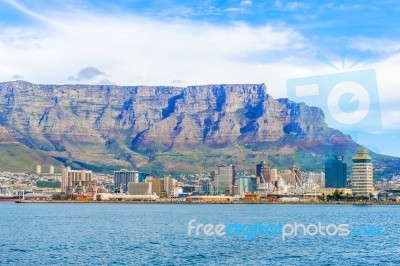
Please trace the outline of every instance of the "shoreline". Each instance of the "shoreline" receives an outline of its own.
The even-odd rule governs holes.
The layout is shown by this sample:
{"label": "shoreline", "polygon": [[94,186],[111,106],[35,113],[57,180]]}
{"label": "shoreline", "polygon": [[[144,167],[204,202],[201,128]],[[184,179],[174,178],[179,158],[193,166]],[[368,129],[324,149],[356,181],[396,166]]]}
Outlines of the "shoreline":
{"label": "shoreline", "polygon": [[88,201],[66,200],[67,201],[59,200],[18,200],[14,203],[20,203],[24,204],[28,203],[57,204],[65,203],[69,204],[73,203],[86,204],[188,204],[192,205],[201,204],[246,204],[252,205],[257,204],[280,205],[372,205],[400,205],[400,202],[341,202],[337,201],[319,202],[279,202],[257,201],[240,201],[218,202],[197,202],[175,201]]}

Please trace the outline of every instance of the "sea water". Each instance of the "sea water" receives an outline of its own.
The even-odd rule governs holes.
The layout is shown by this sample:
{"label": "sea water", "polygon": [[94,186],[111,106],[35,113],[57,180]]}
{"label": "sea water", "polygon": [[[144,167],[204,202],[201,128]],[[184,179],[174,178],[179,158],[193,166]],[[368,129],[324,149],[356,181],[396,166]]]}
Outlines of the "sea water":
{"label": "sea water", "polygon": [[[30,204],[0,203],[0,265],[173,265],[376,265],[400,265],[400,233],[399,229],[400,213],[400,206],[313,205],[303,205],[187,204],[89,204],[81,203],[59,204]],[[320,223],[325,226],[331,224],[347,224],[350,229],[359,228],[382,228],[382,234],[371,234],[365,231],[361,234],[350,234],[346,236],[332,235],[304,235],[301,230],[297,235],[288,236],[284,241],[280,235],[256,235],[250,239],[242,234],[209,235],[204,234],[204,227],[200,227],[197,236],[195,228],[201,224],[223,225],[234,224],[248,225],[265,224],[296,224],[308,225]],[[194,220],[190,234],[188,223]]]}

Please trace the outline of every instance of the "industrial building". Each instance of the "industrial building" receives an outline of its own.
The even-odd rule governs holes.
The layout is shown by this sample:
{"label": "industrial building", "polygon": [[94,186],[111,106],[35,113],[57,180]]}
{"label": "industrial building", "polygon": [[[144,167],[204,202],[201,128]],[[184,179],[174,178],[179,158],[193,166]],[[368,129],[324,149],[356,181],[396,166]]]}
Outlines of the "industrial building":
{"label": "industrial building", "polygon": [[79,195],[89,194],[93,194],[92,171],[84,170],[73,170],[69,167],[63,167],[62,172],[61,187],[61,191],[67,194],[73,194],[75,193]]}
{"label": "industrial building", "polygon": [[295,165],[291,167],[289,167],[289,169],[284,171],[282,175],[282,177],[285,183],[291,186],[298,187],[302,187],[303,180],[302,173],[300,169],[300,168]]}
{"label": "industrial building", "polygon": [[132,183],[134,182],[130,183],[128,183],[128,194],[131,195],[152,195],[152,187],[153,183],[151,182],[150,182]]}
{"label": "industrial building", "polygon": [[357,154],[352,158],[352,189],[353,195],[358,196],[369,197],[372,192],[373,194],[373,168],[372,159],[369,155],[369,149],[361,148],[357,150]]}
{"label": "industrial building", "polygon": [[161,196],[168,196],[172,193],[173,193],[177,180],[169,177],[167,176],[162,179],[160,179],[154,178],[150,176],[146,178],[145,182],[148,183],[152,183],[152,193],[156,193],[156,195]]}

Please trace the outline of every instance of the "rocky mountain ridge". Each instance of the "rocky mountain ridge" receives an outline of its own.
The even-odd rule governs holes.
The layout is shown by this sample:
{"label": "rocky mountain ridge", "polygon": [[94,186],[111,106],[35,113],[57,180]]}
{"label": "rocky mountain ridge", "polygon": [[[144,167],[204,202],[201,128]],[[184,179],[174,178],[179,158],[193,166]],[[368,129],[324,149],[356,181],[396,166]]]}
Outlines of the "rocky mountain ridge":
{"label": "rocky mountain ridge", "polygon": [[21,81],[0,83],[0,143],[20,143],[30,149],[44,152],[59,162],[87,168],[102,166],[106,168],[131,167],[152,171],[155,167],[164,172],[173,172],[179,169],[191,172],[207,171],[216,164],[231,161],[246,168],[259,160],[270,160],[282,165],[286,163],[309,164],[302,157],[310,154],[315,157],[311,164],[321,165],[321,159],[317,157],[339,152],[353,154],[357,144],[352,141],[350,137],[328,127],[324,120],[324,114],[320,109],[285,99],[275,99],[269,95],[265,84],[234,84],[178,87],[160,86],[156,87],[134,86],[56,85],[39,85]]}

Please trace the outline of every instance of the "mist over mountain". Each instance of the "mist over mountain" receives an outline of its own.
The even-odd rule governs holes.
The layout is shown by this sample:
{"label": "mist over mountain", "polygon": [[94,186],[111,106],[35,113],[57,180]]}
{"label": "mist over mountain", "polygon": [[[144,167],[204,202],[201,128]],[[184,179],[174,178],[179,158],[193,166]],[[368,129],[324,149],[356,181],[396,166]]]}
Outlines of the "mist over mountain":
{"label": "mist over mountain", "polygon": [[[264,84],[209,85],[203,86],[172,87],[69,85],[39,85],[21,81],[0,83],[0,171],[17,170],[26,171],[33,170],[36,164],[63,164],[100,171],[109,171],[123,167],[137,169],[155,174],[166,173],[184,173],[207,172],[220,163],[233,163],[238,165],[238,169],[253,169],[254,164],[262,160],[268,161],[273,167],[285,168],[295,163],[305,170],[322,170],[326,157],[333,154],[342,154],[348,162],[358,146],[349,136],[327,126],[321,109],[285,99],[275,99],[268,95],[267,88]],[[398,158],[374,154],[376,167],[384,171],[393,165],[398,165]]]}

